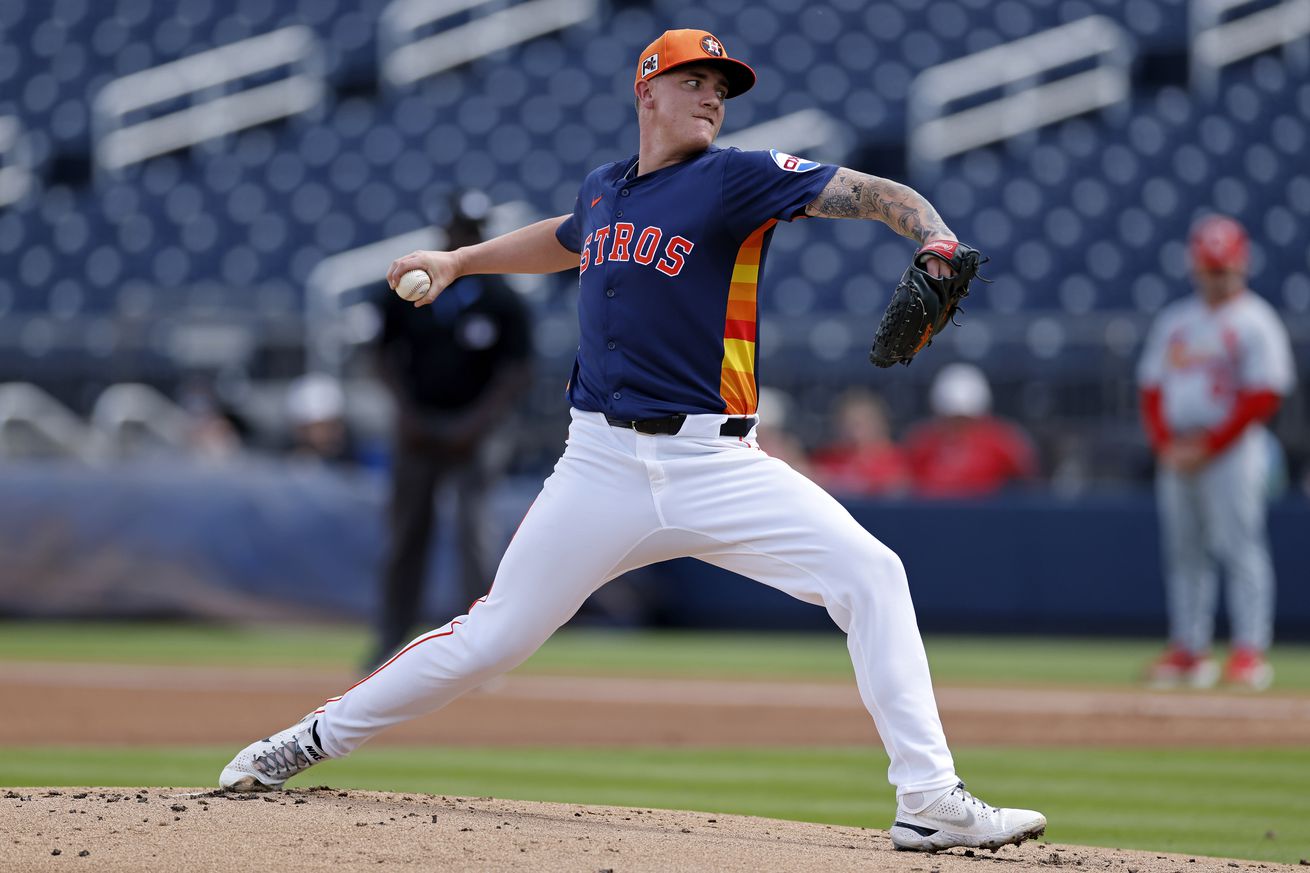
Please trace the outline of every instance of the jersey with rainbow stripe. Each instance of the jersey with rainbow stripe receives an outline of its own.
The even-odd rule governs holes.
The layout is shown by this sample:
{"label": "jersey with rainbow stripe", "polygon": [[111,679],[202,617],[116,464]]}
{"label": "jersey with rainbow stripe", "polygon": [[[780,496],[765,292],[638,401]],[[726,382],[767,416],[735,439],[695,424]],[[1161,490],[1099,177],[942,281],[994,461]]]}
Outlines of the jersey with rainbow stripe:
{"label": "jersey with rainbow stripe", "polygon": [[561,245],[579,254],[579,348],[568,392],[573,407],[628,420],[660,417],[676,413],[746,415],[756,412],[758,385],[756,342],[761,280],[775,224],[800,216],[838,169],[780,153],[711,148],[690,160],[646,174],[639,174],[636,157],[597,168],[583,181],[572,216],[556,232]]}

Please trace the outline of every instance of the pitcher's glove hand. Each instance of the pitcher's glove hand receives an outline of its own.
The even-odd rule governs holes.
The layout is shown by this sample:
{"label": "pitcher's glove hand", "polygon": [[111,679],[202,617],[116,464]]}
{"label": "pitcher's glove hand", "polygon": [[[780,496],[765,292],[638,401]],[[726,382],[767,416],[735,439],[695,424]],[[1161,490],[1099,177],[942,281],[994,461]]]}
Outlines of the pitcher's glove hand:
{"label": "pitcher's glove hand", "polygon": [[[939,240],[928,243],[919,249],[898,284],[878,327],[870,354],[870,361],[878,367],[889,367],[897,363],[909,364],[916,354],[929,345],[934,337],[945,329],[959,308],[960,301],[969,294],[969,284],[977,275],[981,259],[977,250],[956,241]],[[931,259],[941,261],[953,274],[934,278],[924,268]]]}

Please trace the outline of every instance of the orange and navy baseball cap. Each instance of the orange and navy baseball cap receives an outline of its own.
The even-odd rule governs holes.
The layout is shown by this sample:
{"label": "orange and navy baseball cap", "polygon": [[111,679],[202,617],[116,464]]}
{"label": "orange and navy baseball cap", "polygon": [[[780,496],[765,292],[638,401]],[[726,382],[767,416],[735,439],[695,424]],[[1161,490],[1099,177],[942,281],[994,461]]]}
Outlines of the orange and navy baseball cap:
{"label": "orange and navy baseball cap", "polygon": [[1194,267],[1201,270],[1216,271],[1231,269],[1245,270],[1249,263],[1249,241],[1246,231],[1240,223],[1229,217],[1215,214],[1204,217],[1194,225],[1190,238],[1190,252]]}
{"label": "orange and navy baseball cap", "polygon": [[728,99],[748,91],[755,84],[756,75],[752,68],[743,62],[730,57],[723,43],[707,31],[690,29],[667,30],[647,47],[639,57],[634,88],[637,82],[650,79],[678,67],[696,63],[706,63],[716,67],[726,76],[728,84]]}

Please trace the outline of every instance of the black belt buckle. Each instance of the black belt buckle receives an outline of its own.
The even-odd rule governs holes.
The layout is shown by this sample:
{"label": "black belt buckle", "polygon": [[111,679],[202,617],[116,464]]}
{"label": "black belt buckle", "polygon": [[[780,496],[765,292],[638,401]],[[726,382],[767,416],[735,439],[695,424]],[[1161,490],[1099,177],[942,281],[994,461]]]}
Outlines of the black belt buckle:
{"label": "black belt buckle", "polygon": [[752,417],[746,418],[729,418],[720,426],[720,435],[741,438],[747,436],[756,423],[756,418]]}
{"label": "black belt buckle", "polygon": [[686,414],[674,414],[663,418],[634,421],[632,426],[637,432],[649,435],[676,435],[680,430],[686,419]]}
{"label": "black belt buckle", "polygon": [[686,414],[674,414],[661,418],[656,418],[641,420],[626,420],[607,417],[608,424],[614,426],[629,428],[646,435],[674,435],[679,432],[686,418]]}

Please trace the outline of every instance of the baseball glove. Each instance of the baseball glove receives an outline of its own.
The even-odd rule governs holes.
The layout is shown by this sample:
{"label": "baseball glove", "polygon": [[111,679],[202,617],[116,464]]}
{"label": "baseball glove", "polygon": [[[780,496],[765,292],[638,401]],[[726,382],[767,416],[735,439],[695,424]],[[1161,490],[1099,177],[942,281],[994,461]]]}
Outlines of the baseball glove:
{"label": "baseball glove", "polygon": [[[925,245],[918,250],[899,282],[877,329],[870,353],[870,362],[879,367],[889,367],[897,363],[908,365],[915,355],[930,344],[933,338],[944,330],[960,307],[960,301],[969,294],[969,283],[977,276],[980,263],[984,262],[977,250],[956,241],[938,240]],[[953,271],[953,276],[937,278],[932,276],[923,268],[931,258],[939,259]]]}

